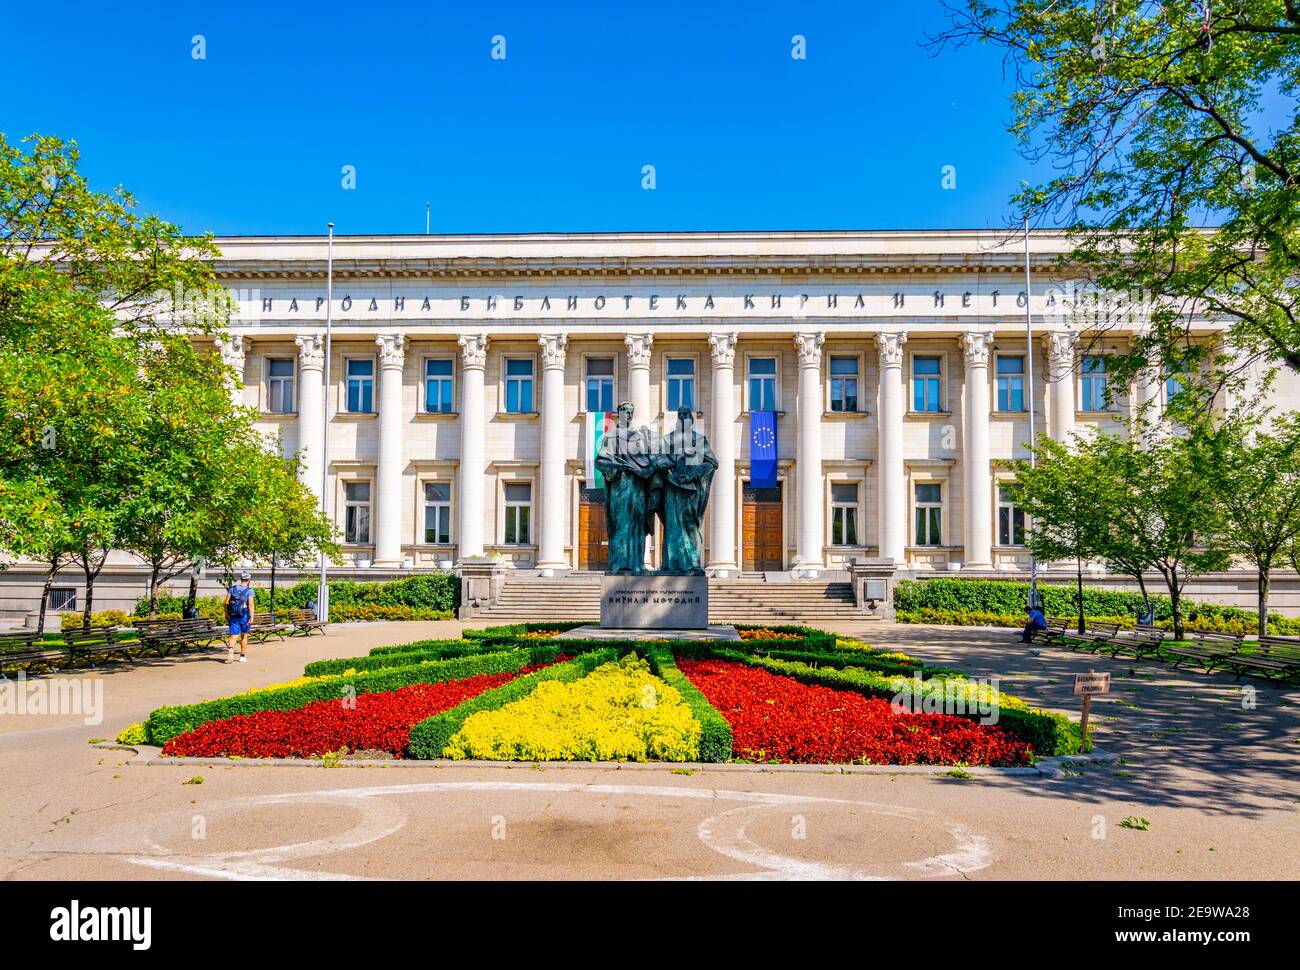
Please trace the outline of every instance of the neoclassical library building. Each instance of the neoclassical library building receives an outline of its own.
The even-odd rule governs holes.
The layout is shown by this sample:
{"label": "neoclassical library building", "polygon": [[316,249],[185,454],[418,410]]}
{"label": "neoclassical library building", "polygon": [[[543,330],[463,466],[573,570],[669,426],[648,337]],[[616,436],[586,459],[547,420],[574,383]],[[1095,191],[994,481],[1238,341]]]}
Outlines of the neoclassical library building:
{"label": "neoclassical library building", "polygon": [[[1088,425],[1113,426],[1126,411],[1168,391],[1167,380],[1120,388],[1107,377],[1107,353],[1122,348],[1136,322],[1117,314],[1099,339],[1080,322],[1077,295],[1082,275],[1060,264],[1069,242],[1052,232],[1024,236],[994,230],[335,237],[332,293],[328,294],[326,237],[221,237],[219,275],[237,300],[238,314],[217,349],[243,380],[232,392],[287,454],[302,451],[304,481],[320,491],[341,535],[347,569],[361,575],[454,567],[467,558],[493,557],[517,571],[600,571],[607,557],[604,500],[591,464],[595,444],[623,401],[634,407],[633,424],[671,430],[679,408],[692,409],[718,460],[704,531],[706,568],[717,578],[753,573],[832,576],[852,558],[888,559],[907,570],[1008,576],[1028,568],[1024,517],[1006,486],[1033,433],[1063,438]],[[1204,319],[1193,330],[1212,342],[1223,325]]]}

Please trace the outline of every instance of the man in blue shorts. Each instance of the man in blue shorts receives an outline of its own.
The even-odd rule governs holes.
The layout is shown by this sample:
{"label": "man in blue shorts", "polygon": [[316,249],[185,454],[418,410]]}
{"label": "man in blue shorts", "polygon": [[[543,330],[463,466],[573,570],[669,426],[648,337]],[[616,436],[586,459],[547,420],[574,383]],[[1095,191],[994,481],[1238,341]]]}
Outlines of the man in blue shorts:
{"label": "man in blue shorts", "polygon": [[237,636],[240,642],[239,662],[246,662],[246,654],[250,624],[254,615],[254,592],[251,586],[251,575],[247,570],[240,573],[239,582],[229,588],[224,601],[229,632],[228,653],[225,663],[233,662],[235,658],[235,645]]}

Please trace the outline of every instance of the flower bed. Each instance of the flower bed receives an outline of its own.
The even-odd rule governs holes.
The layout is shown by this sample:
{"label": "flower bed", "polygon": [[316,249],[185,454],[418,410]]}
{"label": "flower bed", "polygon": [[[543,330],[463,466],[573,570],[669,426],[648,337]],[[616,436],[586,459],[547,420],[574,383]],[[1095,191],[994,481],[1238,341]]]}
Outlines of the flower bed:
{"label": "flower bed", "polygon": [[801,763],[843,763],[1021,765],[1030,763],[1032,747],[997,728],[952,715],[896,713],[888,701],[848,691],[807,684],[747,665],[719,660],[682,660],[678,667],[731,724],[735,755],[753,760]]}
{"label": "flower bed", "polygon": [[740,638],[745,641],[760,640],[774,641],[783,640],[802,640],[803,638],[796,634],[777,631],[769,628],[756,628],[754,629],[742,629],[738,631]]}
{"label": "flower bed", "polygon": [[636,760],[690,761],[698,758],[701,728],[678,691],[651,673],[648,663],[633,653],[603,665],[576,682],[542,681],[530,695],[494,711],[482,711],[469,717],[444,750],[446,757],[497,760]]}
{"label": "flower bed", "polygon": [[482,693],[541,667],[528,665],[515,672],[478,675],[434,684],[417,684],[397,690],[359,695],[350,705],[338,699],[313,702],[293,710],[269,710],[210,722],[197,729],[172,739],[162,749],[165,756],[311,757],[339,751],[376,750],[399,756],[405,749],[412,726],[430,716],[446,710]]}

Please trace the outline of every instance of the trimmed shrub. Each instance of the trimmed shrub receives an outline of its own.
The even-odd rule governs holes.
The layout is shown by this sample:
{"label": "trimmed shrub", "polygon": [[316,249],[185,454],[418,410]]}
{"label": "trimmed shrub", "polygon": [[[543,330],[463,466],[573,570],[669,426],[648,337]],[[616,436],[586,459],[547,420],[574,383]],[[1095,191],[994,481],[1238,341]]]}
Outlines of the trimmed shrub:
{"label": "trimmed shrub", "polygon": [[483,654],[483,646],[472,641],[458,640],[435,640],[406,645],[398,650],[387,650],[381,653],[373,653],[369,656],[321,660],[308,663],[304,669],[304,674],[310,676],[341,674],[348,670],[365,671],[391,667],[409,666],[424,661]]}
{"label": "trimmed shrub", "polygon": [[[894,604],[900,622],[928,622],[973,625],[1024,626],[1024,607],[1028,600],[1029,583],[1011,581],[944,578],[904,580],[895,585]],[[1236,607],[1183,599],[1180,603],[1187,628],[1236,632],[1228,625],[1240,620],[1241,632],[1252,633],[1257,629],[1257,612]],[[1098,621],[1131,622],[1145,606],[1139,593],[1084,586],[1084,617]],[[1077,615],[1076,590],[1072,585],[1046,584],[1040,581],[1039,588],[1047,615],[1071,617]],[[1172,624],[1172,606],[1168,596],[1152,595],[1157,625]],[[1270,614],[1269,625],[1273,631],[1282,634],[1300,631],[1300,619]],[[948,617],[953,619],[910,619],[915,616]],[[959,622],[965,616],[970,622]]]}
{"label": "trimmed shrub", "polygon": [[329,610],[329,622],[388,621],[434,621],[454,619],[454,614],[447,610],[423,608],[401,605],[365,604],[348,604],[338,605],[331,603]]}
{"label": "trimmed shrub", "polygon": [[[131,618],[124,610],[106,610],[91,613],[91,627],[102,627],[126,626],[130,624]],[[60,629],[64,631],[77,630],[83,628],[83,613],[65,613],[61,614]]]}
{"label": "trimmed shrub", "polygon": [[160,745],[209,721],[266,710],[291,710],[319,700],[342,699],[349,688],[357,694],[393,690],[419,683],[434,683],[465,678],[480,673],[500,673],[513,671],[526,664],[553,661],[558,652],[555,648],[539,647],[531,651],[520,650],[428,661],[401,667],[358,672],[282,688],[259,690],[191,705],[162,707],[154,711],[145,723],[150,744]]}
{"label": "trimmed shrub", "polygon": [[[460,579],[454,573],[439,572],[414,576],[392,582],[357,582],[349,580],[334,580],[329,582],[331,620],[343,621],[336,612],[339,607],[405,607],[418,611],[454,614],[459,605]],[[303,609],[317,596],[318,583],[308,580],[289,586],[276,586],[276,609]],[[222,597],[198,597],[197,605],[201,615],[220,617]],[[167,595],[158,597],[158,611],[180,614],[186,597]],[[261,582],[256,588],[256,608],[263,610],[270,609],[269,585]],[[148,615],[148,601],[146,597],[136,602],[135,616]],[[448,617],[419,615],[418,619],[440,619]],[[396,616],[380,618],[405,619]]]}
{"label": "trimmed shrub", "polygon": [[406,757],[419,760],[431,760],[443,757],[443,751],[468,717],[480,711],[496,710],[531,693],[538,683],[547,680],[570,682],[580,679],[602,664],[617,659],[622,651],[605,643],[603,649],[589,652],[568,661],[517,679],[507,684],[484,693],[473,699],[419,723],[411,730]]}
{"label": "trimmed shrub", "polygon": [[672,652],[661,647],[654,647],[647,652],[652,671],[666,683],[677,690],[702,729],[699,747],[699,761],[704,762],[726,762],[732,757],[732,732],[729,723],[709,702],[702,692],[677,668]]}

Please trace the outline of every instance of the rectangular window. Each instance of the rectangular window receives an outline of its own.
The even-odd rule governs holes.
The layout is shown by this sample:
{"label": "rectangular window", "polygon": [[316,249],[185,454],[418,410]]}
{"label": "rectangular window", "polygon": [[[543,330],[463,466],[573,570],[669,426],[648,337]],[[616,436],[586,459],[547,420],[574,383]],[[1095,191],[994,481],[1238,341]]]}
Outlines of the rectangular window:
{"label": "rectangular window", "polygon": [[998,489],[998,544],[1005,546],[1025,546],[1025,514],[1018,504],[1015,486],[1001,485]]}
{"label": "rectangular window", "polygon": [[370,540],[370,523],[371,515],[369,482],[346,482],[344,486],[345,512],[345,542],[351,544],[368,544]]}
{"label": "rectangular window", "polygon": [[47,608],[52,611],[77,611],[76,590],[72,587],[51,587],[48,595]]}
{"label": "rectangular window", "polygon": [[505,372],[506,408],[507,413],[528,414],[533,412],[533,387],[534,361],[530,358],[514,358],[506,360]]}
{"label": "rectangular window", "polygon": [[452,413],[454,409],[453,362],[450,358],[432,358],[425,361],[425,412],[430,413]]}
{"label": "rectangular window", "polygon": [[1108,393],[1105,360],[1103,356],[1084,356],[1081,363],[1081,375],[1080,410],[1087,412],[1098,412],[1106,410],[1108,406]]}
{"label": "rectangular window", "polygon": [[997,384],[997,410],[1001,412],[1019,412],[1025,410],[1024,400],[1025,360],[1024,356],[998,356],[996,364]]}
{"label": "rectangular window", "polygon": [[912,365],[913,375],[913,412],[938,412],[942,410],[941,401],[942,358],[937,356],[914,356]]}
{"label": "rectangular window", "polygon": [[1166,369],[1165,388],[1165,400],[1166,404],[1171,403],[1185,388],[1183,371],[1171,367]]}
{"label": "rectangular window", "polygon": [[856,483],[832,483],[831,488],[832,518],[832,546],[855,546],[859,544],[857,531],[858,487]]}
{"label": "rectangular window", "polygon": [[773,357],[755,357],[748,360],[749,411],[779,411],[777,397],[777,359]]}
{"label": "rectangular window", "polygon": [[531,483],[509,483],[504,485],[505,519],[503,544],[512,545],[531,545],[531,502],[532,488]]}
{"label": "rectangular window", "polygon": [[694,358],[668,358],[667,363],[667,410],[670,414],[681,408],[696,409],[695,374],[696,363]]}
{"label": "rectangular window", "polygon": [[915,484],[915,545],[920,546],[938,546],[942,544],[942,485],[935,483]]}
{"label": "rectangular window", "polygon": [[268,412],[282,414],[293,413],[295,408],[294,395],[295,361],[291,358],[268,359]]}
{"label": "rectangular window", "polygon": [[615,406],[614,397],[614,372],[615,364],[613,358],[586,358],[586,411],[591,412],[612,412]]}
{"label": "rectangular window", "polygon": [[374,360],[365,358],[353,358],[346,361],[347,393],[347,412],[352,413],[373,413],[374,373]]}
{"label": "rectangular window", "polygon": [[856,412],[858,408],[858,391],[859,357],[831,357],[829,365],[831,388],[831,412]]}
{"label": "rectangular window", "polygon": [[451,544],[451,485],[445,482],[427,482],[424,486],[424,542],[432,544]]}

